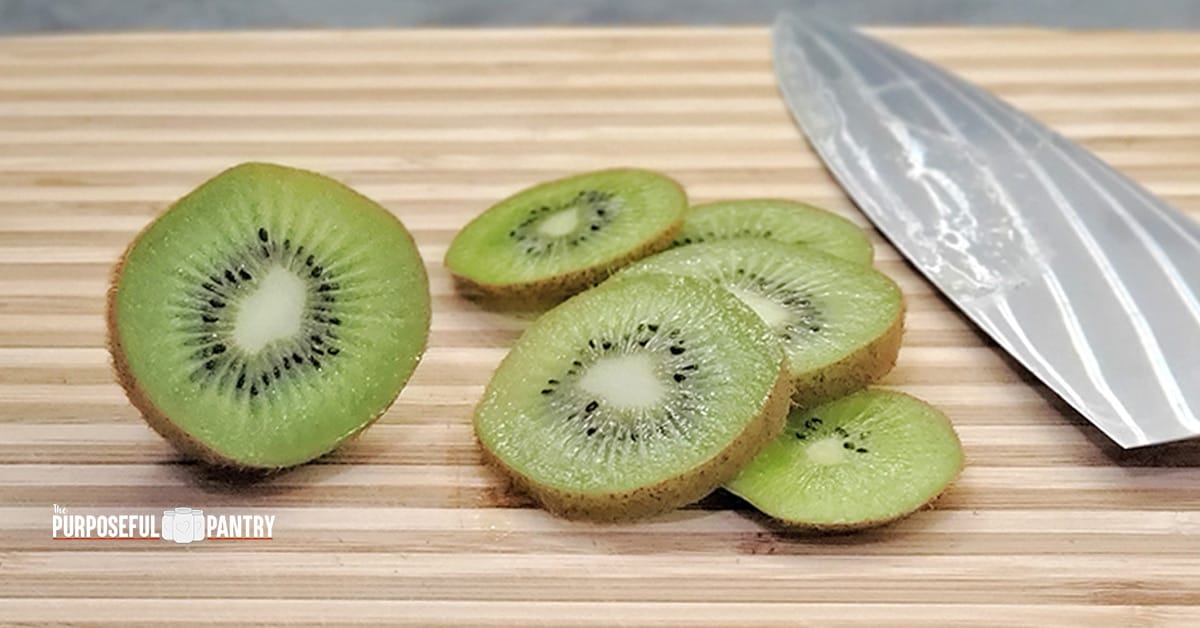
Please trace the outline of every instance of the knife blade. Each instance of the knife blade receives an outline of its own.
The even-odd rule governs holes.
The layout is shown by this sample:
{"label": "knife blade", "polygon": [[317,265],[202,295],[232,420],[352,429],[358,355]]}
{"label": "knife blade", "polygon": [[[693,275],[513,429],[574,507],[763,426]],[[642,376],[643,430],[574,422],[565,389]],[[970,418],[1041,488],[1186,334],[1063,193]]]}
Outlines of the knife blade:
{"label": "knife blade", "polygon": [[781,92],[797,123],[840,184],[870,220],[920,272],[999,345],[1114,441],[1126,448],[1171,442],[1200,434],[1200,226],[1081,147],[989,93],[936,66],[850,28],[785,11],[772,28],[774,65]]}

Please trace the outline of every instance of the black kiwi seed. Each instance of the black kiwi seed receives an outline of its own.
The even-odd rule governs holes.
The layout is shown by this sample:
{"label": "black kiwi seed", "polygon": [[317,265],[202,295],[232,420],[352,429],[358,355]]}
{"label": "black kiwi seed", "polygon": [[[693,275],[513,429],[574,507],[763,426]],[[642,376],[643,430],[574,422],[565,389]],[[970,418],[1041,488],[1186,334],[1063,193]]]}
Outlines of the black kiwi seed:
{"label": "black kiwi seed", "polygon": [[260,227],[258,230],[258,237],[260,241],[264,242],[264,243],[268,241],[268,234],[265,228]]}
{"label": "black kiwi seed", "polygon": [[675,373],[673,377],[674,381],[678,383],[685,381],[686,377],[686,376],[680,373]]}
{"label": "black kiwi seed", "polygon": [[676,346],[671,346],[669,349],[670,353],[674,355],[679,355],[685,352],[684,347]]}
{"label": "black kiwi seed", "polygon": [[585,412],[590,413],[594,411],[598,408],[598,402],[594,400],[589,402],[585,408]]}

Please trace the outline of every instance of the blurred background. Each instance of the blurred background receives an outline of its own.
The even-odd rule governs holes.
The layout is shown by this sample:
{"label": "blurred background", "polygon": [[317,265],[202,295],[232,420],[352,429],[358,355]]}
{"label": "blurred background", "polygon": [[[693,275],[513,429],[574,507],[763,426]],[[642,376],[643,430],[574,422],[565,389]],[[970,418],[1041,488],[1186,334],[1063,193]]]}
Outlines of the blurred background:
{"label": "blurred background", "polygon": [[589,0],[442,0],[438,1],[388,0],[0,0],[0,33],[75,31],[396,27],[431,26],[464,26],[677,24],[767,24],[782,7],[801,7],[838,20],[864,24],[934,24],[1021,25],[1089,29],[1194,29],[1200,27],[1200,0]]}

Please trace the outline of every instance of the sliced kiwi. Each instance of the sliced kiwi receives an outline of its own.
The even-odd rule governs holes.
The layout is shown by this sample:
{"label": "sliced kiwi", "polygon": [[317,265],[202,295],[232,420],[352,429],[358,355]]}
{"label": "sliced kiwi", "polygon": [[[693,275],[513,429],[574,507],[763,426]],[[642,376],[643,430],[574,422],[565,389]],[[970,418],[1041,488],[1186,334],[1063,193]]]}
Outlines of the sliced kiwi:
{"label": "sliced kiwi", "polygon": [[759,239],[732,239],[685,246],[656,255],[627,268],[620,276],[665,273],[695,277],[721,284],[757,312],[783,342],[794,384],[793,403],[805,407],[849,393],[883,377],[895,364],[902,336],[904,307],[901,291],[891,279],[876,270],[800,246]]}
{"label": "sliced kiwi", "polygon": [[734,238],[761,238],[808,246],[855,263],[870,264],[873,258],[873,246],[862,230],[849,220],[828,211],[799,202],[777,199],[750,199],[725,201],[698,205],[692,208],[674,242],[676,246]]}
{"label": "sliced kiwi", "polygon": [[430,296],[426,272],[410,234],[390,212],[339,183],[315,173],[267,164],[244,164],[221,173],[175,203],[137,236],[116,267],[107,302],[109,342],[120,384],[151,425],[181,449],[211,463],[244,468],[280,468],[301,463],[322,455],[367,426],[391,404],[416,366],[427,342],[430,316]]}
{"label": "sliced kiwi", "polygon": [[682,223],[687,206],[686,194],[677,182],[663,175],[645,170],[623,169],[588,173],[541,184],[518,193],[489,208],[463,228],[453,240],[445,256],[445,264],[462,292],[507,304],[552,302],[594,285],[628,262],[668,247]]}
{"label": "sliced kiwi", "polygon": [[725,292],[695,280],[658,275],[613,281],[577,296],[549,311],[528,328],[495,372],[476,411],[475,430],[488,458],[549,510],[566,517],[605,520],[628,519],[662,512],[697,500],[727,480],[781,431],[788,406],[788,380],[783,369],[784,356],[776,340],[752,311]]}
{"label": "sliced kiwi", "polygon": [[960,442],[949,420],[940,411],[919,399],[894,391],[867,389],[809,410],[796,409],[789,415],[787,429],[725,487],[768,515],[790,525],[825,530],[851,530],[884,524],[916,511],[936,499],[960,473],[964,459]]}

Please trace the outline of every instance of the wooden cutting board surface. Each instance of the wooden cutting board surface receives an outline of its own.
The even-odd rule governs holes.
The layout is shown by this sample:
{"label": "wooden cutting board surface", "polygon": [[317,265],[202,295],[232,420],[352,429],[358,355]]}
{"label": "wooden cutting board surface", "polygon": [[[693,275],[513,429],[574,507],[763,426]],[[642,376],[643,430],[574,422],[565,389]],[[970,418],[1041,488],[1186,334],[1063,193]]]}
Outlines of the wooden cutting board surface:
{"label": "wooden cutting board surface", "polygon": [[[422,626],[794,625],[1200,625],[1200,444],[1123,453],[1013,364],[944,302],[874,233],[878,266],[901,284],[909,300],[908,331],[899,365],[885,383],[935,402],[955,420],[970,462],[958,484],[932,510],[885,529],[852,536],[824,538],[781,533],[729,496],[717,495],[690,509],[639,524],[597,525],[560,521],[534,508],[479,462],[468,417],[490,373],[525,323],[457,298],[439,260],[456,230],[490,203],[529,184],[576,171],[623,165],[660,169],[680,178],[696,201],[749,196],[793,197],[819,203],[866,225],[795,130],[773,85],[766,29],[695,29],[305,32],[37,37],[0,39],[0,623],[70,622],[119,626],[357,623]],[[380,201],[409,225],[427,260],[435,303],[430,350],[397,404],[361,438],[326,459],[256,484],[231,486],[185,461],[139,420],[110,375],[101,309],[109,269],[131,237],[163,207],[220,169],[244,160],[268,160],[324,171]],[[1200,34],[939,30],[880,30],[885,38],[966,74],[1088,146],[1124,171],[1200,219]],[[274,541],[192,544],[51,541],[51,504],[69,507],[248,509],[277,515]]]}

